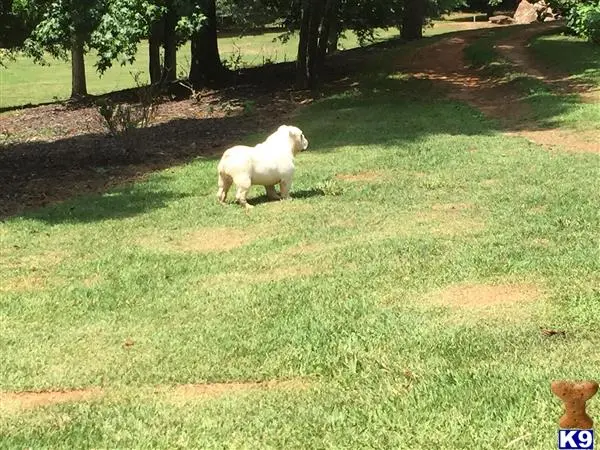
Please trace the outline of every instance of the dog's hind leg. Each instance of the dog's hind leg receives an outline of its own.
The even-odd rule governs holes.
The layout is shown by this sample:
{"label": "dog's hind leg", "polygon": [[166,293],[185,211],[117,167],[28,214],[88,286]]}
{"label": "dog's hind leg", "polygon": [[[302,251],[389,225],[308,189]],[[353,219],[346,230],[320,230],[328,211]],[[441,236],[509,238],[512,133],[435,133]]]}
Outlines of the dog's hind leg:
{"label": "dog's hind leg", "polygon": [[251,180],[249,176],[242,175],[242,176],[237,177],[233,180],[237,187],[236,197],[236,201],[240,202],[240,205],[248,209],[254,207],[247,203],[247,194],[251,186]]}
{"label": "dog's hind leg", "polygon": [[290,199],[290,191],[292,183],[291,179],[282,179],[280,182],[280,193],[281,199],[286,200]]}
{"label": "dog's hind leg", "polygon": [[227,197],[228,191],[233,183],[233,179],[230,176],[223,173],[219,173],[218,180],[218,190],[217,197],[220,203],[224,203]]}
{"label": "dog's hind leg", "polygon": [[277,192],[274,185],[270,186],[265,186],[266,192],[268,199],[273,200],[279,200],[282,198],[281,197]]}

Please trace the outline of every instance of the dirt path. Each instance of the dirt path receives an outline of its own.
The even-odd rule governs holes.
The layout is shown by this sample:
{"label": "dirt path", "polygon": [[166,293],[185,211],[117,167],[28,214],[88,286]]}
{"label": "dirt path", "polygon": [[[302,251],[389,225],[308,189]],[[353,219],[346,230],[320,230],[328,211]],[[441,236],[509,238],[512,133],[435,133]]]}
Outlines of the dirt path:
{"label": "dirt path", "polygon": [[[465,48],[477,39],[485,36],[488,30],[480,29],[445,38],[432,45],[421,48],[408,58],[401,58],[398,62],[399,68],[417,78],[431,80],[448,86],[450,97],[467,103],[503,124],[509,135],[520,136],[545,147],[560,147],[569,151],[600,153],[600,134],[593,132],[582,133],[558,128],[544,128],[528,118],[532,110],[523,100],[523,95],[505,80],[488,76],[469,67],[464,56]],[[514,27],[514,32],[507,38],[500,41],[496,47],[503,56],[525,73],[548,84],[559,94],[580,94],[583,101],[593,101],[598,91],[558,73],[537,62],[527,49],[527,43],[536,35],[549,32],[562,27],[558,22],[520,27]]]}
{"label": "dirt path", "polygon": [[583,102],[597,102],[600,98],[600,88],[591,85],[561,73],[554,68],[534,58],[532,53],[529,48],[530,41],[539,34],[560,28],[561,24],[551,23],[552,24],[536,25],[523,28],[506,38],[499,41],[496,48],[502,56],[520,68],[530,76],[550,85],[556,91],[563,94],[578,94]]}
{"label": "dirt path", "polygon": [[[280,390],[301,391],[310,388],[312,383],[309,379],[299,378],[295,379],[277,379],[264,381],[248,382],[243,381],[218,383],[192,384],[184,384],[172,386],[159,385],[151,387],[139,388],[139,395],[159,400],[181,404],[190,401],[216,398],[222,396],[264,391]],[[63,403],[69,403],[99,401],[108,394],[106,390],[99,388],[56,391],[28,392],[0,392],[0,414],[17,414],[30,409],[45,407]]]}

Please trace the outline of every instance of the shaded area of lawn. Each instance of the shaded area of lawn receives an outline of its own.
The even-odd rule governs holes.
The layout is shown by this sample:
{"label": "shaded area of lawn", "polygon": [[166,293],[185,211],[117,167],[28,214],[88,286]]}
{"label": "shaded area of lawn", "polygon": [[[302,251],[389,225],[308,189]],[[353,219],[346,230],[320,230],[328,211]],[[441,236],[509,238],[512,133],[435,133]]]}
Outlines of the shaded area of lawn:
{"label": "shaded area of lawn", "polygon": [[[135,179],[150,171],[191,160],[196,157],[212,158],[253,130],[258,133],[250,143],[256,143],[287,118],[286,114],[298,106],[298,101],[326,95],[313,109],[335,110],[337,114],[326,117],[315,130],[307,130],[310,134],[321,133],[322,139],[313,151],[326,151],[332,145],[386,145],[416,142],[440,134],[478,136],[513,128],[520,130],[567,123],[584,126],[595,123],[596,111],[593,106],[582,107],[575,97],[553,95],[540,81],[512,74],[510,64],[502,68],[502,76],[527,95],[534,111],[529,120],[516,121],[510,126],[474,121],[454,120],[453,110],[461,106],[439,99],[443,94],[433,83],[398,76],[394,62],[399,56],[410,58],[411,52],[441,38],[437,37],[407,45],[399,41],[388,41],[363,49],[356,49],[341,53],[329,62],[325,87],[321,93],[293,92],[286,87],[293,74],[293,64],[280,64],[247,70],[240,74],[241,86],[217,91],[195,104],[188,102],[167,102],[158,106],[163,118],[153,127],[135,131],[125,140],[108,137],[104,132],[100,117],[94,108],[71,107],[57,112],[51,109],[14,112],[11,120],[32,126],[23,137],[10,136],[0,155],[1,213],[5,217],[25,210],[68,198],[75,194],[101,192],[118,183]],[[493,47],[495,40],[509,33],[511,29],[500,29],[489,32],[466,49],[467,56],[478,67],[487,67],[500,60]],[[428,107],[433,102],[443,119],[431,121]],[[393,129],[388,129],[389,123],[380,121],[381,110],[395,120]],[[480,114],[469,109],[470,118],[479,118]],[[136,95],[131,91],[121,95],[133,99]],[[61,138],[66,132],[65,126],[73,137]],[[352,123],[353,133],[348,133],[348,123]],[[45,129],[48,136],[38,136]],[[234,110],[227,110],[233,104]]]}
{"label": "shaded area of lawn", "polygon": [[[74,194],[102,191],[120,181],[133,179],[150,171],[191,160],[196,157],[215,158],[228,146],[241,142],[249,132],[261,130],[246,143],[256,144],[286,119],[281,113],[296,107],[295,103],[282,100],[281,111],[269,109],[277,96],[265,95],[254,99],[257,108],[252,112],[243,112],[219,118],[199,119],[192,117],[170,120],[145,129],[135,130],[124,140],[97,133],[79,135],[50,142],[34,142],[7,144],[0,154],[0,179],[2,183],[2,214],[6,216],[45,204],[66,199]],[[490,135],[501,129],[498,125],[479,121],[481,114],[464,106],[440,99],[441,91],[428,81],[390,77],[385,71],[369,76],[346,80],[340,85],[332,84],[328,97],[318,102],[311,111],[336,111],[324,116],[322,121],[308,126],[305,132],[309,135],[321,136],[310,151],[326,152],[338,146],[387,145],[401,145],[417,142],[442,134],[449,135],[482,136]],[[549,121],[571,108],[570,99],[551,97],[552,104],[541,110],[538,120]],[[431,121],[432,104],[439,118]],[[381,114],[386,114],[391,121],[381,121]],[[463,115],[454,113],[464,108]],[[298,126],[306,126],[299,121]]]}
{"label": "shaded area of lawn", "polygon": [[[70,66],[68,62],[50,59],[50,66],[41,66],[34,63],[30,58],[18,56],[16,61],[9,63],[7,68],[0,71],[0,111],[26,105],[47,104],[67,99],[70,91]],[[297,35],[292,35],[288,41],[282,42],[279,38],[283,31],[270,29],[258,32],[250,32],[243,37],[230,33],[223,33],[219,39],[220,54],[225,65],[233,71],[270,64],[295,61],[297,50]],[[147,80],[148,63],[148,51],[147,42],[140,42],[138,52],[133,64],[123,66],[115,60],[114,66],[101,76],[95,71],[95,57],[92,53],[86,56],[86,69],[88,89],[93,96],[129,89],[135,87],[134,74],[141,74],[140,80]],[[425,36],[431,36],[460,30],[471,24],[472,16],[458,13],[432,22],[433,27],[426,27]],[[189,72],[190,62],[190,48],[189,43],[178,49],[178,64],[177,73],[180,78],[185,78]],[[340,39],[339,44],[341,51],[359,47],[358,38],[351,32],[347,32]],[[398,37],[398,30],[394,28],[375,30],[375,43]]]}
{"label": "shaded area of lawn", "polygon": [[580,39],[558,34],[561,30],[549,30],[534,38],[527,51],[531,51],[531,55],[536,58],[534,70],[543,71],[543,76],[534,76],[527,72],[532,68],[518,66],[502,54],[496,47],[515,31],[510,28],[487,31],[484,36],[465,48],[465,57],[474,68],[485,77],[489,77],[521,94],[520,101],[526,108],[516,108],[513,121],[524,125],[525,131],[533,123],[542,130],[560,127],[583,130],[598,130],[600,121],[600,108],[597,102],[584,100],[580,96],[598,88],[600,81],[598,75],[600,56],[598,48]]}
{"label": "shaded area of lawn", "polygon": [[535,56],[552,68],[559,70],[568,75],[574,76],[583,79],[591,84],[600,86],[600,46],[587,42],[582,39],[573,36],[559,35],[540,36],[531,43],[531,48]]}

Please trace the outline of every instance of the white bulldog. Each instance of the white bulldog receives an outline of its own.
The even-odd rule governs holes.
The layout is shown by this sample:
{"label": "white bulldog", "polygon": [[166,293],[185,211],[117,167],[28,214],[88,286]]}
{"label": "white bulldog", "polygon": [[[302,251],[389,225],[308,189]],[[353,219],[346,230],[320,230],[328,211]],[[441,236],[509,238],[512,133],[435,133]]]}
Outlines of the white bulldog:
{"label": "white bulldog", "polygon": [[[246,197],[251,185],[261,185],[265,187],[268,198],[273,200],[288,199],[295,167],[294,160],[296,154],[307,149],[309,144],[302,131],[294,126],[282,125],[263,142],[253,147],[240,145],[232,147],[225,151],[218,165],[218,191],[217,195],[219,202],[224,203],[229,189],[234,182],[237,187],[236,199],[244,208],[253,208],[247,202]],[[280,195],[274,188],[278,183],[280,187]]]}

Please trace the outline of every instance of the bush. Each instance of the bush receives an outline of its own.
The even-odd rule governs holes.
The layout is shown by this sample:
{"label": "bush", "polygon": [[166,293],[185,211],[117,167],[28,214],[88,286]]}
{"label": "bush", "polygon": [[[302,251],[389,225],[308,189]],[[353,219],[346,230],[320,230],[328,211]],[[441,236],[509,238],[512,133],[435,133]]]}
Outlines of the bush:
{"label": "bush", "polygon": [[600,44],[600,0],[550,0],[549,2],[555,12],[557,12],[567,18],[567,24],[573,33],[581,37],[585,38],[594,43]]}
{"label": "bush", "polygon": [[145,128],[149,126],[154,116],[156,109],[156,87],[152,85],[146,85],[141,81],[139,72],[132,74],[137,87],[137,93],[139,100],[139,105],[135,106],[124,104],[114,104],[109,100],[102,100],[98,102],[98,110],[100,114],[104,119],[107,127],[113,136],[125,135],[138,128]]}
{"label": "bush", "polygon": [[600,0],[587,4],[580,4],[572,7],[568,16],[568,26],[574,30],[579,35],[596,44],[600,44]]}

